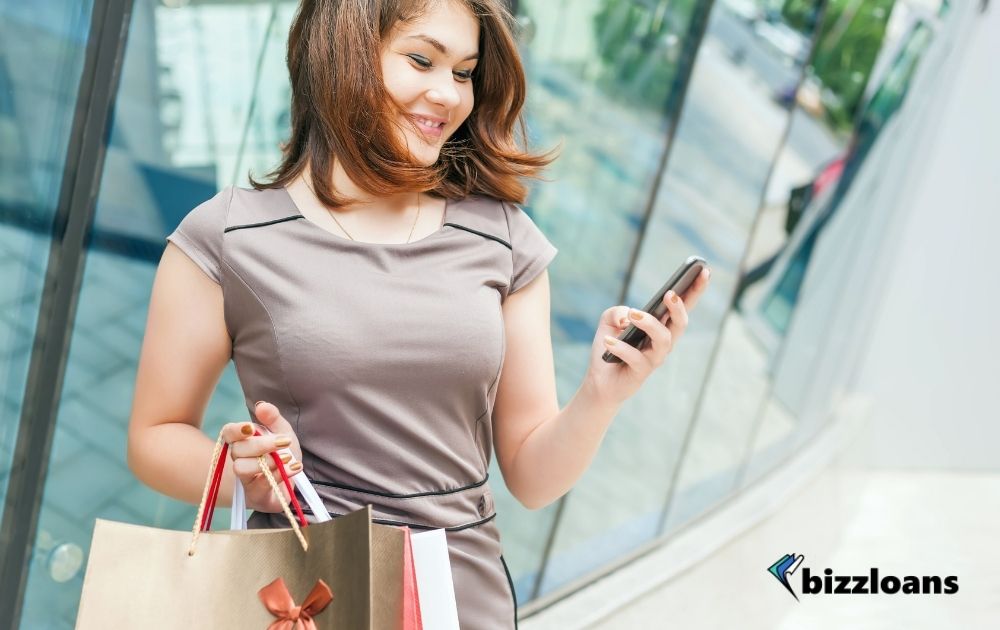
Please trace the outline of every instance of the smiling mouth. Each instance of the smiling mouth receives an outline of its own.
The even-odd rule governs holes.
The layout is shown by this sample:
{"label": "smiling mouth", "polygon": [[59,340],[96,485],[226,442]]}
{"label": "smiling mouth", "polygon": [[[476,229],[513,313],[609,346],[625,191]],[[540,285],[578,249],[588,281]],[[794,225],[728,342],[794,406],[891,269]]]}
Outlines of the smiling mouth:
{"label": "smiling mouth", "polygon": [[443,122],[435,122],[419,116],[409,115],[408,117],[415,122],[419,130],[426,136],[434,138],[438,138],[442,136],[445,123]]}

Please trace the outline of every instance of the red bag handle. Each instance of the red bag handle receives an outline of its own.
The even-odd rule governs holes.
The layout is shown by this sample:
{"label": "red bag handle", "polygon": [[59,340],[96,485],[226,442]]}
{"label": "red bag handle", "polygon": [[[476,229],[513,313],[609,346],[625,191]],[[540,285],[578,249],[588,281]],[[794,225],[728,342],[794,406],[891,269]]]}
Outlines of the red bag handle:
{"label": "red bag handle", "polygon": [[[213,452],[209,473],[192,530],[192,539],[188,552],[189,556],[194,554],[199,532],[209,530],[217,501],[224,467],[224,457],[228,454],[229,445],[220,433]],[[290,502],[295,511],[298,521],[293,515],[272,474],[263,456],[258,457],[258,462],[262,472],[270,485],[304,550],[308,550],[308,543],[301,531],[308,524],[297,499],[289,477],[280,458],[275,451],[269,454],[274,461],[290,498]],[[255,429],[254,436],[261,436],[260,432]]]}
{"label": "red bag handle", "polygon": [[[201,531],[210,531],[221,483],[221,478],[225,466],[215,465],[205,512],[202,517]],[[284,485],[289,494],[291,506],[294,510],[301,527],[306,527],[308,523],[295,494],[292,484],[280,456],[274,451],[269,454],[273,460],[280,474]],[[230,445],[224,442],[220,452],[219,461],[224,461]],[[261,436],[260,430],[255,429],[254,436]]]}

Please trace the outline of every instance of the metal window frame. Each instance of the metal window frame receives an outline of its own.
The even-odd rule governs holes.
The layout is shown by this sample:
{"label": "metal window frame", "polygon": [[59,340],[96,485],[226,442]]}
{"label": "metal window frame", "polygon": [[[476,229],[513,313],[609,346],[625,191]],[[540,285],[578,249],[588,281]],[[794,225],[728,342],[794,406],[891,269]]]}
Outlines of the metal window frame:
{"label": "metal window frame", "polygon": [[85,262],[87,241],[96,211],[96,200],[102,173],[116,96],[122,68],[133,4],[132,0],[94,0],[90,27],[55,215],[52,222],[50,248],[16,441],[12,458],[8,489],[0,523],[0,600],[0,628],[15,628],[19,625],[38,523],[70,342]]}
{"label": "metal window frame", "polygon": [[[644,243],[648,225],[652,217],[672,151],[677,128],[682,117],[688,89],[697,57],[714,5],[714,0],[706,0],[695,5],[688,28],[678,65],[678,71],[674,77],[674,85],[669,94],[665,107],[669,122],[664,139],[664,149],[648,194],[638,231],[638,237],[633,245],[618,296],[618,303],[624,303],[633,278],[640,251]],[[562,496],[558,501],[555,515],[544,546],[540,568],[529,600],[522,609],[527,616],[552,603],[538,599],[550,560],[557,532],[571,491]],[[603,574],[616,568],[614,563],[585,576],[571,586],[578,588],[593,580],[596,574]],[[560,597],[568,594],[560,590]]]}
{"label": "metal window frame", "polygon": [[[735,309],[739,282],[736,282],[730,295],[728,307],[719,327],[705,374],[695,400],[693,411],[683,436],[682,448],[674,467],[668,487],[668,493],[658,526],[659,535],[669,535],[667,527],[686,453],[692,441],[708,388],[721,348],[721,341],[726,320]],[[794,102],[788,113],[783,130],[764,179],[758,199],[755,217],[748,231],[743,253],[737,269],[741,277],[745,272],[753,241],[763,216],[766,194],[780,158],[788,141],[794,120],[794,111],[797,106]],[[713,503],[723,502],[735,493],[741,483],[749,462],[753,455],[753,445],[757,438],[767,404],[773,394],[773,379],[768,379],[764,396],[759,404],[744,446],[743,452],[736,464],[734,482],[724,495],[714,499]],[[817,19],[810,40],[809,54],[799,70],[799,76],[796,86],[796,92],[800,89],[806,77],[806,70],[813,62],[827,15],[830,0],[817,0]],[[779,355],[775,360],[775,365],[781,360]]]}

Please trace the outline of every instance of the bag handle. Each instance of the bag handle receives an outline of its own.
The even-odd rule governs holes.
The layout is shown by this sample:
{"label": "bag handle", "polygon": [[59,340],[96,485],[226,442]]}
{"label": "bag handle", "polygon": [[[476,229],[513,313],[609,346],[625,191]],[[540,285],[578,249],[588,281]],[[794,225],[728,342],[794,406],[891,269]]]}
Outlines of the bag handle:
{"label": "bag handle", "polygon": [[[304,499],[311,511],[315,522],[326,522],[332,518],[322,500],[306,475],[302,468],[298,473],[289,473],[291,481],[299,492],[300,496],[299,500]],[[246,512],[245,493],[243,485],[239,483],[233,486],[232,506],[230,518],[230,531],[240,531],[248,529],[248,521]],[[281,457],[288,456],[295,458],[290,448],[286,447],[274,451]],[[259,430],[266,434],[271,432],[264,426],[258,426]]]}
{"label": "bag handle", "polygon": [[[275,462],[290,499],[291,505],[294,509],[302,527],[306,527],[308,523],[295,494],[292,489],[292,485],[286,470],[280,458],[279,453],[290,452],[287,448],[269,454]],[[202,531],[210,530],[218,497],[218,493],[221,486],[221,476],[223,468],[219,467],[215,472],[212,479],[212,488],[210,492],[208,503],[208,511],[202,518]],[[239,507],[241,511],[239,515],[244,522],[244,526],[230,529],[246,529],[245,522],[245,497],[242,483],[235,483],[234,488],[234,496],[233,507]],[[223,443],[220,461],[224,461],[229,445]],[[260,431],[256,428],[253,436],[261,436]],[[300,485],[296,479],[296,486]]]}
{"label": "bag handle", "polygon": [[[209,473],[192,529],[192,539],[188,551],[189,556],[194,556],[198,537],[201,531],[208,531],[221,484],[221,479],[224,468],[223,458],[228,451],[229,445],[220,433],[213,451]],[[259,466],[281,506],[304,551],[308,551],[308,543],[286,500],[268,466],[265,455],[257,457]],[[269,453],[274,460],[297,513],[304,528],[307,523],[296,498],[286,471],[277,453]],[[259,436],[260,432],[255,430],[255,435]]]}
{"label": "bag handle", "polygon": [[[325,522],[331,520],[332,518],[322,500],[306,475],[303,469],[296,473],[290,474],[290,479],[312,512],[315,522]],[[246,512],[245,493],[243,485],[239,483],[234,485],[230,521],[230,531],[240,531],[248,529],[248,521]],[[291,454],[288,448],[277,450],[278,455]]]}

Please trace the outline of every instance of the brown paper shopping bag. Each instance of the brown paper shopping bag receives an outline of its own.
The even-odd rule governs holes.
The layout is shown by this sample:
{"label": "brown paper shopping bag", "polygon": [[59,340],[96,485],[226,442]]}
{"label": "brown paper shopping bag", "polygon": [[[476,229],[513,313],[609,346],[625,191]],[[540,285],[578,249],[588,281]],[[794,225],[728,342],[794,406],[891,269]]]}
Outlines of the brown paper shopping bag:
{"label": "brown paper shopping bag", "polygon": [[[206,532],[213,506],[208,503],[217,496],[225,448],[220,437],[193,532],[180,532],[98,519],[96,523],[78,611],[77,630],[140,628],[151,630],[210,628],[297,630],[322,629],[419,630],[419,620],[404,619],[404,611],[420,604],[405,599],[418,597],[416,591],[404,587],[414,578],[412,557],[404,558],[410,532],[402,528],[372,523],[371,505],[335,519],[302,527],[295,519],[263,457],[259,459],[262,471],[282,503],[292,529]],[[275,456],[290,496],[295,497],[279,459]]]}

